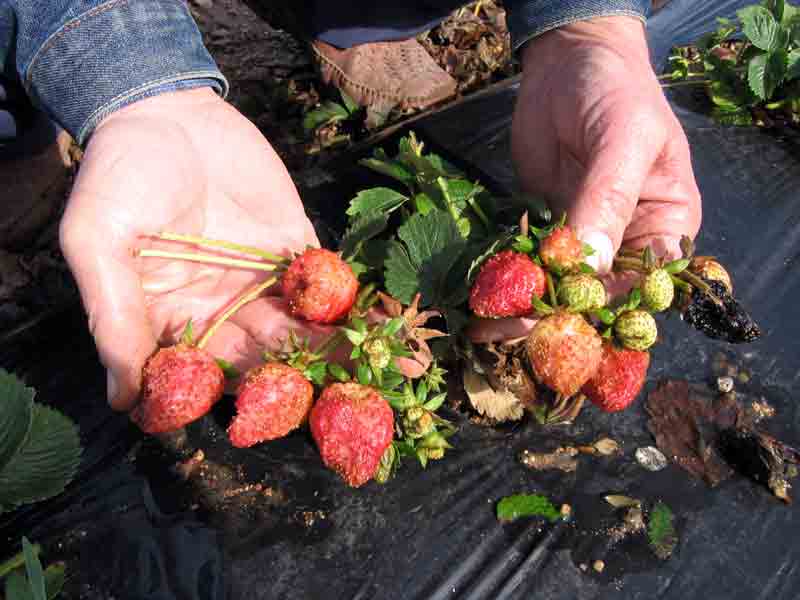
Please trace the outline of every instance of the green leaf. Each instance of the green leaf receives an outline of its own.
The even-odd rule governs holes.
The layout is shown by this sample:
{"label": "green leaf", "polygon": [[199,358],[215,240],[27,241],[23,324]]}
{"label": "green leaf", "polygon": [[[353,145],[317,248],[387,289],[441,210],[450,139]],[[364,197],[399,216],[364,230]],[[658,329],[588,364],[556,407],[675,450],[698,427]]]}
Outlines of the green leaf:
{"label": "green leaf", "polygon": [[615,315],[612,311],[607,308],[603,307],[595,312],[595,314],[604,324],[608,325],[612,325],[615,320]]}
{"label": "green leaf", "polygon": [[581,262],[578,267],[581,273],[588,274],[596,274],[596,270],[590,265],[584,262]]}
{"label": "green leaf", "polygon": [[32,595],[34,600],[47,600],[44,575],[42,565],[33,546],[27,538],[23,536],[22,541],[23,555],[24,553],[27,577],[31,587]]}
{"label": "green leaf", "polygon": [[498,521],[513,521],[521,517],[540,516],[552,522],[556,521],[562,517],[560,513],[544,495],[536,495],[520,494],[507,497],[500,500],[496,509]]}
{"label": "green leaf", "polygon": [[351,376],[344,368],[339,365],[335,363],[329,363],[327,368],[329,374],[337,380],[341,382],[347,382],[351,381]]}
{"label": "green leaf", "polygon": [[57,563],[48,566],[45,570],[44,574],[46,591],[48,600],[53,600],[58,597],[65,583],[65,565],[62,563]]}
{"label": "green leaf", "polygon": [[595,250],[591,245],[587,243],[583,243],[582,246],[583,255],[586,257],[596,254]]}
{"label": "green leaf", "polygon": [[451,293],[445,284],[452,268],[460,258],[466,246],[451,215],[445,211],[435,210],[426,215],[414,214],[397,231],[398,236],[405,243],[405,248],[396,242],[390,245],[386,263],[385,282],[389,293],[402,302],[409,303],[417,292],[422,293],[421,306],[428,306],[439,303]]}
{"label": "green leaf", "polygon": [[785,0],[763,0],[761,5],[771,12],[776,21],[781,22],[783,18],[785,6]]}
{"label": "green leaf", "polygon": [[357,347],[354,347],[350,355],[350,359],[353,360],[360,358],[362,354],[362,351],[360,346],[355,346]]}
{"label": "green leaf", "polygon": [[194,341],[193,330],[193,324],[191,319],[189,319],[180,337],[179,342],[188,345],[192,345]]}
{"label": "green leaf", "polygon": [[434,412],[438,410],[443,404],[447,396],[446,392],[435,395],[422,406],[427,410]]}
{"label": "green leaf", "polygon": [[411,385],[407,381],[401,391],[388,392],[384,392],[384,397],[395,410],[402,411],[417,405],[417,398]]}
{"label": "green leaf", "polygon": [[767,100],[771,98],[773,93],[785,76],[788,56],[784,50],[779,50],[766,54],[762,54],[753,58],[749,63],[748,68],[748,83],[754,94],[763,100]]}
{"label": "green leaf", "polygon": [[374,157],[360,160],[359,164],[379,173],[401,182],[404,184],[409,185],[414,179],[413,175],[409,169],[398,161],[388,158],[383,150],[375,150]]}
{"label": "green leaf", "polygon": [[428,391],[427,383],[423,380],[417,384],[416,394],[415,395],[417,404],[423,405],[427,399]]}
{"label": "green leaf", "polygon": [[373,212],[384,212],[389,213],[396,209],[408,200],[408,197],[390,188],[382,187],[377,187],[361,191],[351,200],[348,208],[346,214],[350,216]]}
{"label": "green leaf", "polygon": [[532,305],[536,312],[540,314],[547,315],[554,313],[554,308],[542,301],[539,297],[532,293]]}
{"label": "green leaf", "polygon": [[17,452],[0,472],[0,513],[13,509],[21,504],[43,500],[59,494],[74,477],[80,463],[81,449],[77,428],[71,420],[54,409],[35,403],[32,410],[32,419],[29,434]]}
{"label": "green leaf", "polygon": [[339,92],[343,102],[345,108],[350,115],[360,110],[360,106],[347,94],[340,89]]}
{"label": "green leaf", "polygon": [[535,246],[533,240],[527,236],[519,235],[514,238],[514,242],[512,248],[516,251],[525,254],[529,254],[534,251]]}
{"label": "green leaf", "polygon": [[374,211],[360,214],[352,221],[343,238],[341,244],[342,255],[346,259],[353,257],[358,253],[364,243],[382,233],[388,225],[388,221],[389,217],[388,213]]}
{"label": "green leaf", "polygon": [[313,131],[323,125],[344,120],[351,116],[345,107],[333,101],[325,101],[318,107],[306,113],[303,119],[303,128],[307,131]]}
{"label": "green leaf", "polygon": [[389,294],[404,304],[410,304],[420,287],[418,270],[412,262],[402,244],[393,240],[388,246],[387,257],[385,264],[385,285]]}
{"label": "green leaf", "polygon": [[787,67],[786,80],[792,80],[800,77],[800,49],[795,49],[788,53],[787,62]]}
{"label": "green leaf", "polygon": [[341,330],[352,345],[358,346],[364,342],[368,334],[351,329],[342,327]]}
{"label": "green leaf", "polygon": [[745,108],[737,110],[726,110],[718,107],[712,110],[711,115],[714,120],[722,125],[741,126],[747,126],[753,124],[753,119],[749,109]]}
{"label": "green leaf", "polygon": [[25,385],[14,375],[0,368],[0,472],[17,452],[25,439],[31,426],[33,400],[35,396],[35,391]]}
{"label": "green leaf", "polygon": [[665,559],[669,557],[677,544],[678,540],[676,531],[673,524],[674,518],[673,514],[669,507],[662,502],[658,502],[651,511],[648,524],[648,538],[652,549],[660,558]]}
{"label": "green leaf", "polygon": [[425,215],[432,211],[437,209],[436,205],[432,199],[428,195],[424,193],[420,193],[416,195],[415,194],[414,199],[417,212]]}
{"label": "green leaf", "polygon": [[319,361],[311,364],[305,369],[304,375],[312,382],[320,386],[324,385],[329,367],[325,361]]}
{"label": "green leaf", "polygon": [[240,371],[229,362],[225,360],[220,358],[216,358],[215,361],[222,371],[226,379],[237,379],[240,375]]}
{"label": "green leaf", "polygon": [[357,367],[356,374],[358,382],[363,385],[371,385],[373,376],[372,370],[370,368],[366,363],[360,363]]}
{"label": "green leaf", "polygon": [[754,5],[743,8],[736,12],[742,24],[742,28],[745,35],[755,47],[768,52],[781,48],[782,44],[785,40],[781,34],[780,26],[771,12],[762,6]]}
{"label": "green leaf", "polygon": [[405,319],[402,317],[397,317],[392,319],[383,326],[382,333],[385,336],[394,336],[405,324]]}
{"label": "green leaf", "polygon": [[34,598],[29,582],[20,571],[14,571],[5,579],[5,586],[4,595],[6,600],[34,600]]}
{"label": "green leaf", "polygon": [[690,263],[690,259],[676,259],[678,260],[671,261],[664,265],[664,269],[667,273],[672,274],[676,274],[686,269]]}

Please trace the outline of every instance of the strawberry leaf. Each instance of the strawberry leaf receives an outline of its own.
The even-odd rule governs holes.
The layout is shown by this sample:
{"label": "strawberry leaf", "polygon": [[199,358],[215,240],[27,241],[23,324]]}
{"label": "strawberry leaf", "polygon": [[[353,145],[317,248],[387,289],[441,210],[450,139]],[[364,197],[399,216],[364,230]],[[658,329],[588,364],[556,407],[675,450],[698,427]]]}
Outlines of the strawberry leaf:
{"label": "strawberry leaf", "polygon": [[332,101],[327,101],[322,103],[319,107],[307,112],[303,119],[303,128],[307,131],[314,131],[319,127],[326,124],[333,123],[347,119],[350,115],[348,111],[344,106]]}
{"label": "strawberry leaf", "polygon": [[14,375],[0,368],[0,473],[4,469],[23,443],[31,427],[33,400],[35,393],[33,389],[26,386]]}
{"label": "strawberry leaf", "polygon": [[377,187],[361,191],[351,200],[348,208],[346,214],[352,217],[361,214],[373,212],[391,212],[399,207],[407,201],[408,197],[399,193],[392,189],[384,187]]}
{"label": "strawberry leaf", "polygon": [[372,211],[359,214],[351,223],[344,236],[341,243],[341,249],[343,258],[348,259],[356,256],[359,252],[364,243],[380,234],[387,228],[389,216],[388,213],[377,211]]}
{"label": "strawberry leaf", "polygon": [[447,395],[446,393],[441,393],[436,395],[424,403],[423,407],[427,410],[434,412],[440,408],[443,404],[446,399]]}
{"label": "strawberry leaf", "polygon": [[537,296],[534,293],[532,296],[532,305],[536,312],[544,315],[548,315],[554,313],[554,308],[544,302]]}
{"label": "strawberry leaf", "polygon": [[34,548],[28,539],[23,536],[22,541],[22,545],[25,561],[26,571],[32,594],[33,600],[47,600],[45,586],[45,580],[42,565]]}
{"label": "strawberry leaf", "polygon": [[561,518],[561,514],[545,496],[537,495],[520,494],[506,497],[500,500],[497,506],[496,512],[498,520],[506,522],[515,520],[522,517],[540,516],[552,522],[556,521]]}
{"label": "strawberry leaf", "polygon": [[351,376],[344,368],[337,364],[333,363],[329,363],[327,369],[329,374],[333,377],[338,381],[343,382],[347,382],[351,381]]}
{"label": "strawberry leaf", "polygon": [[765,54],[761,54],[751,59],[748,65],[748,83],[754,94],[763,100],[769,99],[783,79],[786,73],[788,56],[785,50],[778,50]]}
{"label": "strawberry leaf", "polygon": [[535,248],[534,242],[530,237],[522,235],[514,237],[514,242],[512,248],[516,251],[524,254],[528,254],[532,253]]}
{"label": "strawberry leaf", "polygon": [[44,573],[45,582],[45,586],[47,594],[47,600],[53,600],[58,597],[65,583],[65,567],[64,563],[58,563],[47,566]]}
{"label": "strawberry leaf", "polygon": [[690,263],[690,259],[678,259],[668,263],[663,267],[665,271],[671,275],[676,274],[686,269]]}
{"label": "strawberry leaf", "polygon": [[357,366],[356,375],[358,382],[363,385],[371,385],[373,377],[372,371],[367,364],[362,362]]}
{"label": "strawberry leaf", "polygon": [[781,48],[785,39],[778,22],[770,11],[762,6],[754,5],[740,9],[737,13],[742,25],[742,29],[745,35],[753,45],[762,50],[769,52]]}
{"label": "strawberry leaf", "polygon": [[787,70],[786,79],[791,80],[800,77],[800,49],[797,48],[789,52],[787,59]]}
{"label": "strawberry leaf", "polygon": [[320,386],[324,385],[328,371],[328,364],[324,361],[319,361],[311,364],[305,369],[304,375],[313,383]]}
{"label": "strawberry leaf", "polygon": [[394,159],[388,157],[383,149],[376,149],[372,158],[363,159],[359,161],[359,164],[371,170],[399,181],[409,186],[413,181],[414,177],[412,173],[405,165]]}
{"label": "strawberry leaf", "polygon": [[34,402],[32,410],[32,418],[28,435],[15,454],[0,471],[0,513],[13,509],[21,504],[43,500],[61,493],[74,476],[80,463],[81,449],[77,428],[70,419],[53,409]]}
{"label": "strawberry leaf", "polygon": [[420,287],[418,270],[411,261],[405,248],[400,242],[393,241],[388,245],[387,258],[385,264],[385,282],[386,288],[390,295],[405,304],[410,304]]}

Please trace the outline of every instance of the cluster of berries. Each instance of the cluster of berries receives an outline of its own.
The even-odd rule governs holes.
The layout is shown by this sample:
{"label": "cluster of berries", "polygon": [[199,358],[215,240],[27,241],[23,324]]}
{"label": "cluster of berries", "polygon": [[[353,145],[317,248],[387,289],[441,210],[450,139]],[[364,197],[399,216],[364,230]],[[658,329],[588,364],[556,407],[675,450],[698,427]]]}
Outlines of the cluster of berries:
{"label": "cluster of berries", "polygon": [[[592,251],[580,242],[572,229],[562,223],[546,231],[536,230],[533,240],[524,230],[511,249],[494,254],[482,266],[471,288],[469,306],[474,315],[485,318],[520,317],[541,317],[526,339],[527,354],[532,372],[538,382],[554,391],[562,398],[583,394],[603,411],[614,412],[628,407],[642,389],[650,362],[649,350],[658,339],[658,329],[653,314],[666,311],[676,303],[676,286],[685,289],[691,285],[678,276],[693,263],[688,257],[669,262],[657,261],[649,249],[620,255],[618,268],[640,272],[639,283],[622,302],[613,308],[603,283],[583,260]],[[703,262],[703,276],[730,282],[730,278],[718,262],[709,260]],[[542,299],[548,296],[550,305]]]}
{"label": "cluster of berries", "polygon": [[[229,440],[235,447],[249,447],[259,443],[280,438],[307,423],[325,465],[334,470],[351,486],[360,486],[375,476],[384,454],[392,443],[395,428],[393,410],[385,398],[373,387],[350,381],[329,383],[330,377],[320,378],[325,384],[315,403],[315,389],[306,372],[285,362],[270,360],[244,374],[236,390],[236,413],[228,429]],[[142,399],[130,415],[132,419],[145,433],[156,434],[174,431],[204,416],[224,396],[225,374],[217,359],[203,348],[209,332],[196,344],[188,334],[176,345],[159,349],[145,364],[142,373]],[[349,314],[357,298],[359,286],[351,267],[330,250],[311,248],[299,255],[287,265],[280,279],[280,288],[293,316],[315,323],[330,324],[340,321]],[[278,282],[272,279],[259,286],[258,292]],[[250,293],[250,300],[258,295]]]}

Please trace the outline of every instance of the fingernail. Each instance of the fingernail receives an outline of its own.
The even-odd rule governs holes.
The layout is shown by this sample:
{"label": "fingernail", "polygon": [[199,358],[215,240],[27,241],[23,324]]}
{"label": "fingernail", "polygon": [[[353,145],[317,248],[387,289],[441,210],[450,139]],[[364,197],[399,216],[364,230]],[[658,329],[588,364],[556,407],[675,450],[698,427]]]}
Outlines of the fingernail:
{"label": "fingernail", "polygon": [[592,247],[595,252],[591,255],[586,257],[585,262],[591,266],[600,273],[605,273],[611,270],[614,257],[614,251],[612,241],[605,233],[598,231],[586,231],[578,233],[579,239],[584,243]]}
{"label": "fingernail", "polygon": [[113,404],[114,399],[115,400],[119,390],[117,382],[114,376],[111,371],[107,371],[107,399],[109,404]]}

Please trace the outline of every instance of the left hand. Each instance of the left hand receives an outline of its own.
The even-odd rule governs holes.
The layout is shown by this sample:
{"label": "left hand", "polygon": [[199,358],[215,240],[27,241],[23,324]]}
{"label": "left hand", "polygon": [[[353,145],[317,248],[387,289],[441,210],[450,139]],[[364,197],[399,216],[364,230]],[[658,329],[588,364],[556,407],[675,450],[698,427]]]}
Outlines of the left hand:
{"label": "left hand", "polygon": [[[651,66],[643,24],[632,17],[605,17],[571,24],[546,33],[528,43],[523,52],[523,77],[512,125],[512,153],[520,180],[525,190],[545,196],[556,218],[564,213],[579,237],[597,251],[590,259],[601,273],[609,272],[614,256],[622,245],[638,248],[650,244],[657,255],[680,257],[679,242],[682,236],[696,237],[701,221],[701,200],[692,169],[689,146],[684,131],[668,103]],[[522,336],[535,323],[534,319],[474,322],[470,334],[475,341],[488,341]]]}

